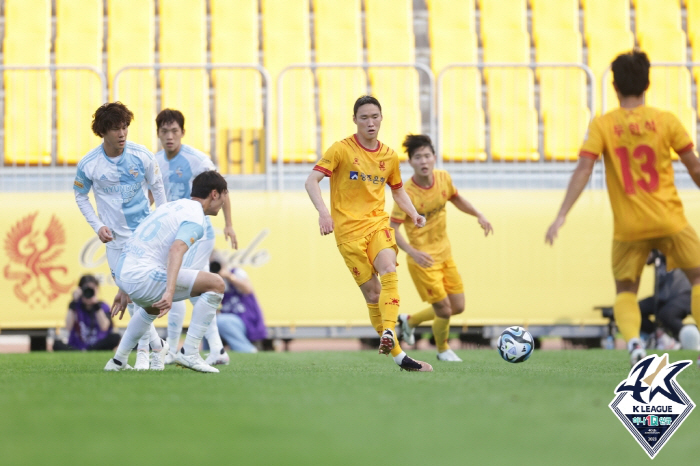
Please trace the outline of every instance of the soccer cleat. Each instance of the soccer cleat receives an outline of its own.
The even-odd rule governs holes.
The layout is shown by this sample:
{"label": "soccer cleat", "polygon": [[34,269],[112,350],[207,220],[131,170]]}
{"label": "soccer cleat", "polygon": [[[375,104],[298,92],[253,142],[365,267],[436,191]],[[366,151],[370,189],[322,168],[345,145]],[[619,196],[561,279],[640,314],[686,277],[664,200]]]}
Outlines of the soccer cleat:
{"label": "soccer cleat", "polygon": [[385,329],[380,339],[380,344],[378,350],[379,354],[383,354],[388,355],[395,346],[394,332],[390,329]]}
{"label": "soccer cleat", "polygon": [[207,373],[219,373],[219,370],[211,366],[204,361],[198,351],[191,355],[185,355],[182,349],[181,351],[175,354],[175,362],[179,365],[183,367],[188,368],[195,371]]}
{"label": "soccer cleat", "polygon": [[400,326],[402,333],[402,337],[404,341],[408,345],[415,345],[414,328],[410,327],[408,322],[409,318],[409,314],[399,314],[398,318],[398,322]]}
{"label": "soccer cleat", "polygon": [[165,341],[161,339],[162,347],[161,351],[157,352],[153,350],[150,354],[150,370],[160,371],[164,370],[165,363],[165,359],[169,354],[169,344]]}
{"label": "soccer cleat", "polygon": [[630,357],[630,363],[633,368],[636,364],[647,356],[643,343],[637,338],[634,338],[629,341],[628,346]]}
{"label": "soccer cleat", "polygon": [[166,365],[170,365],[175,363],[175,355],[173,352],[169,352],[167,353],[164,359],[164,364]]}
{"label": "soccer cleat", "polygon": [[212,366],[215,365],[229,365],[230,361],[230,358],[226,351],[222,348],[218,354],[215,352],[210,352],[210,353],[205,360],[205,364],[206,363]]}
{"label": "soccer cleat", "polygon": [[104,371],[113,371],[130,370],[134,369],[130,366],[131,365],[125,364],[113,358],[110,358],[110,359],[104,368]]}
{"label": "soccer cleat", "polygon": [[421,361],[415,360],[406,355],[399,366],[401,370],[411,371],[426,372],[432,372],[433,368],[430,364]]}
{"label": "soccer cleat", "polygon": [[142,350],[138,350],[137,352],[135,366],[134,364],[134,369],[138,371],[143,370],[149,370],[149,355],[148,351]]}
{"label": "soccer cleat", "polygon": [[448,350],[441,352],[440,351],[437,355],[437,359],[440,361],[457,362],[463,362],[463,360],[456,355],[453,350],[449,349]]}

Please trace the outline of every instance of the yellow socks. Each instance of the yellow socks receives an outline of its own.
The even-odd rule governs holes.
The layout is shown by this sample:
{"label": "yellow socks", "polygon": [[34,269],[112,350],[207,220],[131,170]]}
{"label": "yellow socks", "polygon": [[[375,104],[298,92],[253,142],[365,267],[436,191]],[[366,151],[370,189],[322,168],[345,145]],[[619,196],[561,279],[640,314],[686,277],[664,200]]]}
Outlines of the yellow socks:
{"label": "yellow socks", "polygon": [[411,314],[408,320],[410,328],[415,328],[423,322],[433,320],[436,316],[434,310],[432,306],[427,308],[414,314]]}
{"label": "yellow socks", "polygon": [[[634,338],[639,338],[640,334],[641,318],[641,312],[637,300],[636,294],[631,292],[624,292],[617,294],[614,306],[614,319],[626,342]],[[695,288],[693,288],[693,293],[695,292]]]}
{"label": "yellow socks", "polygon": [[383,331],[382,318],[381,313],[379,309],[379,305],[376,303],[371,304],[369,302],[367,305],[369,312],[369,317],[372,325],[380,337]]}
{"label": "yellow socks", "polygon": [[435,316],[432,327],[433,333],[435,339],[438,352],[443,352],[451,348],[448,345],[449,330],[449,326],[450,318],[447,319]]}
{"label": "yellow socks", "polygon": [[[380,277],[380,282],[382,287],[379,298],[379,308],[382,318],[382,326],[384,330],[389,329],[395,332],[395,326],[398,318],[399,310],[398,278],[396,272],[391,272],[385,274]],[[402,351],[397,339],[395,337],[395,344],[391,354],[393,357],[399,355]]]}

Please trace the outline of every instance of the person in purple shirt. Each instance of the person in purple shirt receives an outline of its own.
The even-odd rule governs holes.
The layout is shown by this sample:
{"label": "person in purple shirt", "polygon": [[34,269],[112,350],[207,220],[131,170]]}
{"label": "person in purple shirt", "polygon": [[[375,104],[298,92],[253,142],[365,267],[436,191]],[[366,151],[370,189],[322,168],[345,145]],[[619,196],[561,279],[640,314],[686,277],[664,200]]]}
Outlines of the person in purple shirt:
{"label": "person in purple shirt", "polygon": [[251,281],[245,271],[239,268],[227,269],[222,267],[219,261],[211,261],[209,270],[220,275],[224,280],[226,287],[219,314],[217,316],[220,337],[228,344],[233,351],[248,353],[256,353],[258,350],[253,342],[266,339],[267,333],[261,309],[255,296]]}
{"label": "person in purple shirt", "polygon": [[110,307],[107,303],[100,301],[97,294],[99,286],[98,280],[92,275],[87,274],[80,277],[79,287],[74,296],[74,300],[70,303],[66,319],[66,329],[70,332],[67,344],[60,340],[54,342],[54,351],[73,350],[89,351],[94,350],[111,350],[119,344],[120,336],[112,331],[113,327],[110,312]]}

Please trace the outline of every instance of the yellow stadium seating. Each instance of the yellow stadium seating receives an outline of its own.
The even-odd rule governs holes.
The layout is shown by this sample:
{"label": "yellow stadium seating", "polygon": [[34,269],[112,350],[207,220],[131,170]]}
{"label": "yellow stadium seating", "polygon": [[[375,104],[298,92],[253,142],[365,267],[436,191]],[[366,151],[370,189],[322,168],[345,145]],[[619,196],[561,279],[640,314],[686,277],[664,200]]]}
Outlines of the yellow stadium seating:
{"label": "yellow stadium seating", "polygon": [[[362,33],[360,19],[360,0],[340,2],[333,0],[314,0],[316,63],[362,63]],[[323,151],[329,148],[334,142],[348,137],[355,129],[352,119],[352,109],[356,98],[365,93],[367,88],[367,78],[364,70],[348,68],[322,69],[317,70],[319,93],[319,103],[321,126],[321,147]]]}
{"label": "yellow stadium seating", "polygon": [[619,31],[630,32],[630,7],[629,0],[586,0],[584,4],[584,33],[586,41],[590,42],[592,38],[599,37],[602,35],[608,36],[619,34]]}
{"label": "yellow stadium seating", "polygon": [[636,34],[639,35],[647,31],[656,29],[667,30],[676,29],[681,31],[681,15],[680,0],[635,0],[635,14]]}
{"label": "yellow stadium seating", "polygon": [[[540,106],[543,117],[552,109],[558,107],[587,107],[586,75],[583,70],[575,68],[539,68],[538,72],[540,87]],[[581,35],[576,31],[551,31],[547,33],[541,33],[536,44],[536,61],[540,63],[553,62],[578,64],[582,62],[582,56]]]}
{"label": "yellow stadium seating", "polygon": [[[57,164],[76,164],[85,154],[101,143],[101,139],[93,134],[90,128],[94,112],[103,102],[102,85],[98,76],[91,71],[57,71],[56,94]],[[103,0],[57,0],[56,5],[56,65],[88,65],[102,70],[103,27]],[[80,8],[81,15],[75,15],[75,8]]]}
{"label": "yellow stadium seating", "polygon": [[426,0],[426,4],[429,12],[429,34],[432,42],[433,34],[447,29],[451,31],[458,30],[475,33],[475,0]]}
{"label": "yellow stadium seating", "polygon": [[[601,30],[596,34],[589,37],[588,42],[588,65],[591,69],[596,79],[596,114],[600,114],[601,108],[602,96],[601,81],[604,71],[608,68],[617,55],[624,52],[629,52],[634,45],[634,35],[629,31],[612,29],[608,31]],[[605,109],[606,112],[618,107],[618,103],[615,91],[612,85],[612,73],[608,72],[605,85],[607,90],[607,95]],[[587,4],[592,1],[594,0],[587,0]]]}
{"label": "yellow stadium seating", "polygon": [[[165,2],[160,2],[160,35],[159,39],[160,63],[164,64],[181,63],[196,65],[205,65],[207,61],[206,54],[206,0],[169,0]],[[206,70],[169,69],[161,71],[161,93],[162,107],[180,110],[184,114],[186,135],[183,142],[206,153],[210,152],[209,78]]]}
{"label": "yellow stadium seating", "polygon": [[494,1],[482,0],[480,3],[480,29],[482,40],[491,34],[500,34],[506,31],[527,31],[527,7],[526,0],[502,0]]}
{"label": "yellow stadium seating", "polygon": [[578,154],[591,118],[591,114],[588,108],[579,106],[572,107],[560,106],[543,116],[544,130],[544,154],[545,160],[566,161],[574,161],[578,159]]}
{"label": "yellow stadium seating", "polygon": [[533,38],[536,43],[540,34],[544,32],[553,30],[579,32],[579,15],[578,0],[530,0],[532,8],[532,22]]}
{"label": "yellow stadium seating", "polygon": [[[384,143],[395,149],[403,161],[408,157],[400,150],[405,135],[409,133],[421,133],[421,115],[419,105],[418,72],[412,68],[388,69],[375,68],[370,70],[371,93],[376,96],[382,105],[383,120],[379,138]],[[391,62],[397,63],[406,62],[415,62],[412,5],[411,0],[365,0],[368,63]]]}
{"label": "yellow stadium seating", "polygon": [[[264,65],[271,75],[272,85],[267,97],[271,98],[272,117],[267,129],[271,131],[272,141],[271,149],[273,160],[277,160],[277,144],[276,139],[277,131],[277,78],[283,69],[291,64],[310,63],[310,44],[308,0],[262,0]],[[282,112],[283,122],[283,138],[282,159],[286,162],[312,162],[316,160],[316,117],[314,109],[314,93],[313,74],[308,69],[290,71],[285,74],[282,90],[284,99]]]}
{"label": "yellow stadium seating", "polygon": [[[694,50],[700,47],[700,42],[698,42],[698,38],[700,38],[700,0],[686,0],[686,13],[688,38]],[[692,60],[696,61],[695,58]],[[697,74],[696,79],[697,81]]]}
{"label": "yellow stadium seating", "polygon": [[[4,163],[23,165],[50,164],[52,139],[51,77],[49,71],[4,71],[5,96],[4,111]],[[50,65],[51,11],[51,0],[5,0],[5,35],[3,43],[4,65],[9,66],[21,65],[46,66]]]}
{"label": "yellow stadium seating", "polygon": [[156,127],[155,123],[156,111],[156,86],[155,73],[151,70],[126,70],[119,75],[118,94],[113,87],[116,73],[127,65],[152,65],[155,60],[155,23],[154,0],[108,0],[107,11],[109,24],[107,41],[108,79],[112,101],[117,93],[119,100],[126,104],[134,114],[134,121],[129,130],[129,140],[142,144],[154,152],[157,148]]}
{"label": "yellow stadium seating", "polygon": [[[264,139],[262,101],[261,97],[262,81],[257,70],[229,70],[221,69],[212,71],[215,92],[214,100],[216,135],[216,153],[219,169],[222,173],[258,173],[263,171],[264,164],[263,155]],[[258,64],[259,40],[257,0],[239,0],[235,3],[227,0],[211,0],[211,55],[212,63],[219,64],[225,63]],[[259,147],[259,157],[256,157],[256,147]]]}
{"label": "yellow stadium seating", "polygon": [[506,112],[491,112],[490,117],[490,146],[492,161],[534,161],[539,160],[538,145],[538,124],[537,113],[533,107],[511,107]]}

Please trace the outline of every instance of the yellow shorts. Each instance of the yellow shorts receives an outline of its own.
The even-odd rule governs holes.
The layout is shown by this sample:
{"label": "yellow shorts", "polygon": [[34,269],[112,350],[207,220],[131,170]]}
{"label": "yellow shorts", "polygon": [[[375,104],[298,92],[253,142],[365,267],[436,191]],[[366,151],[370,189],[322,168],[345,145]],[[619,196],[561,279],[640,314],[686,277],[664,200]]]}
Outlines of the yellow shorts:
{"label": "yellow shorts", "polygon": [[688,269],[700,266],[700,240],[695,231],[690,225],[679,232],[670,236],[628,242],[614,240],[612,250],[612,262],[614,279],[620,281],[627,280],[636,281],[641,274],[649,253],[653,249],[658,249],[667,257],[667,268],[670,270],[675,268]]}
{"label": "yellow shorts", "polygon": [[395,240],[394,228],[387,228],[375,232],[363,238],[345,243],[339,244],[338,248],[347,266],[358,286],[362,285],[371,279],[371,277],[377,273],[373,266],[374,260],[379,252],[384,249],[391,248],[398,254],[398,247]]}
{"label": "yellow shorts", "polygon": [[423,268],[410,259],[408,262],[408,268],[414,283],[422,300],[431,304],[441,301],[446,298],[448,294],[459,294],[464,292],[463,284],[454,260],[451,258],[443,262],[435,264],[428,268]]}

